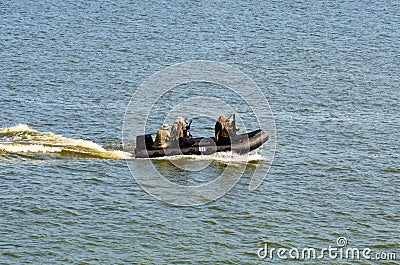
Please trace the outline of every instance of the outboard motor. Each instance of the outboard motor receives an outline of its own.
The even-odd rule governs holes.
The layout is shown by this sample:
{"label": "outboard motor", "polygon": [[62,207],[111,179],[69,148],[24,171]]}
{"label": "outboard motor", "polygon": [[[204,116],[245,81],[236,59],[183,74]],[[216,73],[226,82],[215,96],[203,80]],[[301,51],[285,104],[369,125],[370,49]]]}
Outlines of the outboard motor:
{"label": "outboard motor", "polygon": [[142,150],[148,150],[153,148],[153,143],[154,145],[153,139],[151,135],[152,134],[146,134],[144,135],[140,135],[136,137],[136,152],[138,152]]}

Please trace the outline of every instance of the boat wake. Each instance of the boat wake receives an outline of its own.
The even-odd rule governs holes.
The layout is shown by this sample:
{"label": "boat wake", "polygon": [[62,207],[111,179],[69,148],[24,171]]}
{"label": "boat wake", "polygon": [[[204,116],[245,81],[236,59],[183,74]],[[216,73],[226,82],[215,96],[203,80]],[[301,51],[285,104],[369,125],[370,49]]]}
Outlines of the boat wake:
{"label": "boat wake", "polygon": [[74,139],[65,137],[49,132],[40,132],[32,129],[25,124],[20,124],[16,126],[3,129],[0,127],[0,153],[35,156],[36,155],[51,155],[72,157],[87,158],[114,159],[130,159],[132,154],[118,150],[107,150],[101,146],[93,142],[80,139]]}
{"label": "boat wake", "polygon": [[172,161],[177,160],[182,160],[205,161],[213,161],[225,163],[229,163],[231,162],[238,163],[242,163],[257,162],[266,160],[266,158],[261,155],[257,153],[252,153],[244,155],[239,155],[230,151],[228,152],[219,152],[209,155],[180,155],[164,157],[150,158],[153,160],[168,160]]}

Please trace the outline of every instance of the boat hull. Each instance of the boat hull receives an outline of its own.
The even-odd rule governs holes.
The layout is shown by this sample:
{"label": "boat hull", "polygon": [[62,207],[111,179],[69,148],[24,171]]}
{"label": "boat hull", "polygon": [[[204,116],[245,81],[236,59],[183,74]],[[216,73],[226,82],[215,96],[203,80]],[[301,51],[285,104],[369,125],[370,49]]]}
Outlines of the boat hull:
{"label": "boat hull", "polygon": [[232,138],[231,144],[220,145],[216,145],[213,137],[209,138],[203,137],[197,138],[193,138],[190,146],[185,146],[181,147],[177,146],[171,146],[164,148],[160,149],[148,148],[143,148],[135,151],[135,158],[151,158],[168,156],[181,155],[209,155],[218,152],[226,152],[231,151],[238,154],[245,154],[256,149],[266,142],[269,138],[268,134],[264,131],[260,130],[257,130],[252,132],[235,136],[236,137]]}

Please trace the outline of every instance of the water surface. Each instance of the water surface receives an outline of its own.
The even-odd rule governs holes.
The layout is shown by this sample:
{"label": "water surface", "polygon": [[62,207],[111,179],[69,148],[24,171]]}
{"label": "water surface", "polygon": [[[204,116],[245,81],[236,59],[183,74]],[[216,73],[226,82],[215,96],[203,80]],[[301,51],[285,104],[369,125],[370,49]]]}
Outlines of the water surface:
{"label": "water surface", "polygon": [[[370,247],[375,252],[398,251],[400,238],[398,227],[400,216],[399,179],[399,74],[400,6],[398,1],[366,2],[355,3],[350,1],[296,2],[274,1],[252,4],[243,1],[229,2],[150,2],[146,3],[98,1],[12,1],[0,3],[0,128],[9,128],[23,124],[42,134],[82,141],[101,152],[121,152],[121,131],[125,109],[133,92],[148,77],[164,67],[188,60],[211,60],[227,63],[249,75],[260,87],[268,99],[275,116],[277,131],[277,150],[273,165],[265,181],[255,192],[248,192],[248,184],[255,165],[249,165],[239,183],[225,196],[214,202],[198,207],[174,207],[157,200],[143,191],[130,174],[124,159],[43,152],[36,140],[20,139],[31,151],[8,150],[2,146],[15,140],[13,134],[1,133],[0,170],[0,264],[262,264],[272,261],[258,259],[256,251],[266,243],[274,247],[314,247],[319,249],[335,244],[338,236],[346,237],[351,247]],[[156,165],[182,183],[196,183],[212,180],[224,164],[219,161],[212,162],[210,168],[195,178],[161,161],[155,161]],[[212,133],[212,124],[196,127],[199,134]],[[178,97],[172,94],[163,101],[173,107]],[[344,260],[323,260],[328,264],[348,263]],[[374,265],[374,261],[360,260],[351,263]],[[287,264],[294,261],[273,259],[274,263]],[[238,103],[238,107],[245,118],[246,107]],[[206,94],[212,95],[216,90],[205,88]],[[154,117],[154,129],[161,125]],[[67,147],[77,150],[74,142]]]}

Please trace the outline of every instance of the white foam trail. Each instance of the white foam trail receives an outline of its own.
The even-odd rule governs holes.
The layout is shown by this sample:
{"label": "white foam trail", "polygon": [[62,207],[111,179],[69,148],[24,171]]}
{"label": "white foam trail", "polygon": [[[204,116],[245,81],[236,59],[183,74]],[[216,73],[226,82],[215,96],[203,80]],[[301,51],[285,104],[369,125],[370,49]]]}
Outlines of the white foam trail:
{"label": "white foam trail", "polygon": [[20,124],[15,126],[7,128],[4,129],[0,128],[0,133],[7,134],[7,133],[18,132],[23,132],[36,131],[31,129],[25,124]]}
{"label": "white foam trail", "polygon": [[247,155],[241,155],[230,152],[219,152],[209,155],[180,155],[164,157],[152,158],[150,159],[157,160],[176,160],[187,159],[199,161],[216,161],[230,163],[228,162],[244,163],[260,161],[266,160],[266,158],[257,153],[251,153]]}
{"label": "white foam trail", "polygon": [[57,147],[47,147],[43,145],[31,144],[33,145],[25,144],[0,144],[0,150],[11,153],[57,153],[62,151],[62,149]]}
{"label": "white foam trail", "polygon": [[6,135],[7,142],[0,142],[0,151],[11,153],[28,153],[57,154],[65,156],[91,157],[95,158],[114,159],[129,159],[132,155],[129,153],[117,150],[107,150],[101,146],[93,142],[85,140],[68,138],[49,132],[40,132],[32,129],[25,124],[19,124],[19,125],[3,129],[0,128],[0,134]]}

